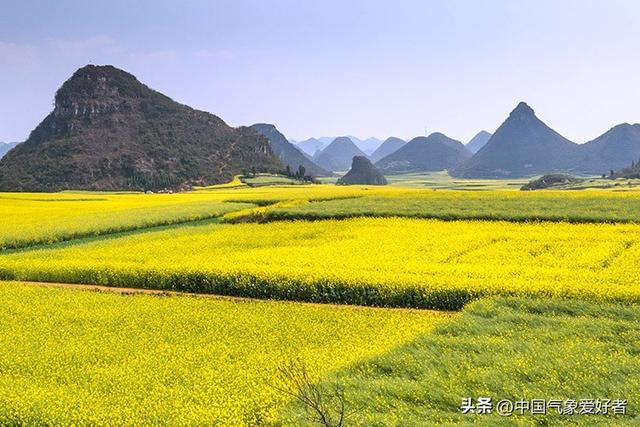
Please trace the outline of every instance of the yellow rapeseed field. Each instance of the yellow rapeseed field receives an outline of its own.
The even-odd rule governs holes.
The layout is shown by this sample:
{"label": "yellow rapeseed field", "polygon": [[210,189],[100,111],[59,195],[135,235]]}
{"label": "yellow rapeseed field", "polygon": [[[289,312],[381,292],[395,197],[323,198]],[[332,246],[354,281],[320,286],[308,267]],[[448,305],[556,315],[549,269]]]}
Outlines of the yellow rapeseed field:
{"label": "yellow rapeseed field", "polygon": [[[51,193],[0,193],[0,249],[22,247],[33,244],[53,242],[91,235],[98,235],[144,228],[155,225],[172,224],[217,217],[229,212],[245,209],[253,202],[265,204],[288,200],[321,200],[356,196],[368,193],[366,187],[343,187],[316,185],[252,188],[245,186],[237,187],[223,186],[187,193],[165,194],[73,192]],[[403,191],[389,189],[376,191],[396,194],[403,194]]]}
{"label": "yellow rapeseed field", "polygon": [[[212,218],[228,214],[228,220],[265,219],[292,218],[315,219],[360,216],[399,216],[447,219],[560,220],[579,222],[640,222],[640,192],[588,191],[576,192],[558,191],[536,192],[500,191],[468,192],[462,191],[413,189],[397,187],[314,185],[286,185],[251,188],[237,181],[225,185],[210,187],[189,193],[165,194],[71,192],[55,193],[0,193],[0,248],[15,248],[76,238]],[[250,209],[254,204],[261,205],[256,209]]]}
{"label": "yellow rapeseed field", "polygon": [[315,378],[364,358],[383,353],[431,329],[448,315],[434,312],[326,306],[258,301],[237,301],[214,298],[174,297],[116,294],[53,288],[6,282],[0,284],[0,425],[45,425],[56,426],[79,425],[255,425],[272,422],[288,398],[273,388],[277,381],[277,367],[293,359],[304,360]]}
{"label": "yellow rapeseed field", "polygon": [[640,301],[640,288],[637,279],[640,268],[640,224],[618,224],[516,223],[489,221],[443,221],[400,218],[360,218],[347,220],[305,221],[227,225],[215,224],[187,226],[127,236],[0,255],[0,277],[7,279],[53,281],[181,290],[267,298],[386,306],[458,309],[471,299],[491,294],[510,295],[563,296],[597,300]]}
{"label": "yellow rapeseed field", "polygon": [[0,197],[0,248],[10,248],[21,247],[36,243],[49,243],[84,236],[143,228],[153,225],[169,224],[216,217],[228,212],[245,208],[248,204],[234,203],[224,203],[218,199],[189,194],[161,195],[129,194],[76,194],[70,193],[48,194],[14,194],[2,193]]}

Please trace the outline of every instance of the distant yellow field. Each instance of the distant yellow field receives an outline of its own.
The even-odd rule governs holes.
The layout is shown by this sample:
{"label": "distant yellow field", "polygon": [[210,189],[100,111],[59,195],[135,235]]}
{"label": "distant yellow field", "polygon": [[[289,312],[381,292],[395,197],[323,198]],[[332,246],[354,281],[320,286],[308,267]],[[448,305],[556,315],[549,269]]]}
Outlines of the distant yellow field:
{"label": "distant yellow field", "polygon": [[[579,222],[640,222],[640,192],[619,192],[607,190],[522,192],[507,190],[483,191],[479,192],[367,186],[303,185],[268,186],[252,188],[240,183],[231,183],[187,193],[168,194],[65,192],[61,193],[0,193],[0,248],[17,248],[39,243],[48,243],[80,237],[146,228],[152,226],[181,223],[218,217],[227,214],[233,219],[257,214],[266,218],[293,218],[316,219],[358,216],[398,216],[452,219],[497,219],[522,221],[532,219],[565,220]],[[258,211],[246,210],[260,204]]]}
{"label": "distant yellow field", "polygon": [[[47,243],[90,235],[98,235],[118,231],[133,230],[155,225],[172,224],[217,217],[229,212],[244,209],[252,202],[263,204],[292,199],[317,200],[360,196],[370,193],[366,187],[342,187],[323,185],[314,185],[252,188],[244,185],[238,187],[224,185],[200,191],[171,194],[72,192],[52,193],[0,193],[0,249],[26,246],[35,243]],[[397,189],[386,188],[372,190],[379,194],[406,192]]]}
{"label": "distant yellow field", "polygon": [[491,294],[561,296],[600,300],[640,301],[640,286],[637,280],[640,269],[640,224],[513,223],[496,221],[444,221],[397,218],[361,218],[348,220],[304,221],[225,225],[216,224],[182,227],[127,236],[0,255],[0,275],[7,279],[55,281],[183,290],[267,298],[373,305],[458,309],[471,299]]}

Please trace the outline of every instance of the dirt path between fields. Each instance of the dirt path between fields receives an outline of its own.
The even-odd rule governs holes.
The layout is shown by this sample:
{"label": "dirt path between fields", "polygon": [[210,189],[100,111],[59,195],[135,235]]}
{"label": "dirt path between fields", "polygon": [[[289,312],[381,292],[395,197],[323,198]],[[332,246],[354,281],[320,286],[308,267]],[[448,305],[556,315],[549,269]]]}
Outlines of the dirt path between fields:
{"label": "dirt path between fields", "polygon": [[406,311],[409,312],[436,312],[440,314],[454,314],[459,312],[454,311],[419,309],[407,308],[385,307],[365,306],[345,304],[316,303],[299,301],[268,299],[261,299],[210,294],[161,290],[133,288],[115,287],[100,285],[95,285],[49,282],[17,281],[3,281],[18,283],[28,286],[34,286],[60,288],[90,291],[115,293],[123,295],[132,295],[137,294],[163,296],[178,297],[186,297],[207,298],[231,301],[257,302],[261,301],[266,302],[274,302],[294,304],[302,304],[310,306],[325,307],[336,307],[362,309]]}

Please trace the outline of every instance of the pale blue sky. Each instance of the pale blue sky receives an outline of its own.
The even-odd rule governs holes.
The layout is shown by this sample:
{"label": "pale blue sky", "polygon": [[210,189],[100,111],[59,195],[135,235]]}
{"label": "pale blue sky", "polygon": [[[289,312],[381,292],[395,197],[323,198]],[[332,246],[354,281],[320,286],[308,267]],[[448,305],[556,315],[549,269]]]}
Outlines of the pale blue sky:
{"label": "pale blue sky", "polygon": [[288,0],[152,1],[0,0],[0,141],[23,140],[52,107],[54,91],[79,67],[88,63],[111,64],[131,72],[143,82],[179,101],[217,114],[232,125],[272,122],[290,138],[302,139],[311,136],[352,134],[360,137],[393,135],[408,138],[430,131],[440,131],[465,142],[482,128],[493,132],[521,99],[529,103],[543,120],[576,143],[592,139],[620,122],[640,122],[640,1],[630,0],[586,0],[526,1],[506,0],[378,1]]}

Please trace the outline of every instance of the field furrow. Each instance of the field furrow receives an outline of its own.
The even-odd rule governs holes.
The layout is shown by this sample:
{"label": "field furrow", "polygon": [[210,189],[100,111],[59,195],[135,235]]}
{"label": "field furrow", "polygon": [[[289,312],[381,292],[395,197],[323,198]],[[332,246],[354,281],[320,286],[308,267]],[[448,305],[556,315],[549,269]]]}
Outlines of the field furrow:
{"label": "field furrow", "polygon": [[[445,221],[398,218],[363,218],[313,222],[299,221],[258,224],[195,224],[102,239],[98,238],[58,244],[44,248],[0,254],[0,278],[12,280],[47,281],[170,290],[272,299],[395,307],[430,308],[456,310],[471,300],[490,295],[508,295],[570,297],[591,300],[640,301],[640,288],[636,279],[640,270],[640,252],[634,242],[640,241],[640,225],[628,224],[515,223],[490,221]],[[623,256],[613,256],[621,248],[626,248]]]}

